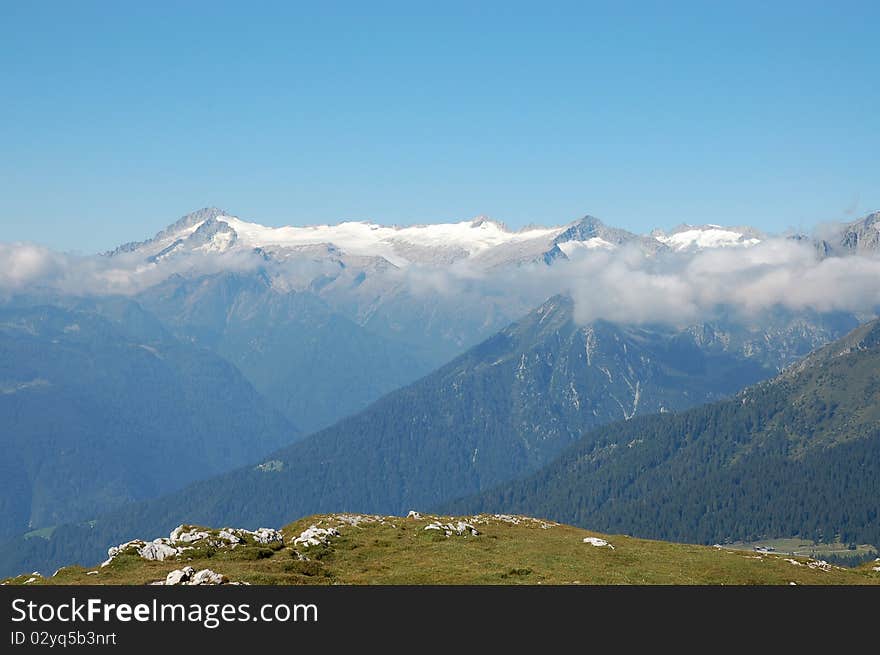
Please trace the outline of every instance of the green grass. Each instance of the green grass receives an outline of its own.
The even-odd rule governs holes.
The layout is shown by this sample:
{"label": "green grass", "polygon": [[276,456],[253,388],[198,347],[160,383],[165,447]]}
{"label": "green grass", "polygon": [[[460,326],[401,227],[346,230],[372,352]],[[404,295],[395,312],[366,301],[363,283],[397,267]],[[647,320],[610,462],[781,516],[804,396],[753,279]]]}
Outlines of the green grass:
{"label": "green grass", "polygon": [[[140,585],[163,579],[169,571],[189,565],[196,569],[209,568],[232,580],[257,584],[392,584],[413,585],[436,584],[602,584],[736,584],[880,584],[880,572],[867,565],[854,569],[831,567],[824,571],[808,558],[750,552],[727,547],[718,548],[647,540],[620,535],[601,535],[574,527],[527,519],[517,525],[489,516],[456,518],[426,516],[420,519],[393,517],[371,517],[358,525],[345,524],[337,515],[320,515],[301,519],[283,528],[284,544],[274,548],[254,544],[216,548],[200,546],[172,561],[148,562],[133,553],[120,555],[109,566],[89,569],[77,566],[63,568],[52,577],[37,579],[29,584],[113,584]],[[340,535],[317,547],[293,546],[293,540],[311,525],[338,528]],[[438,519],[444,522],[463,520],[473,523],[480,533],[446,536],[441,531],[424,529],[431,522]],[[615,548],[594,546],[583,542],[584,537],[600,537]],[[23,584],[32,575],[24,575],[4,581],[9,584]]]}

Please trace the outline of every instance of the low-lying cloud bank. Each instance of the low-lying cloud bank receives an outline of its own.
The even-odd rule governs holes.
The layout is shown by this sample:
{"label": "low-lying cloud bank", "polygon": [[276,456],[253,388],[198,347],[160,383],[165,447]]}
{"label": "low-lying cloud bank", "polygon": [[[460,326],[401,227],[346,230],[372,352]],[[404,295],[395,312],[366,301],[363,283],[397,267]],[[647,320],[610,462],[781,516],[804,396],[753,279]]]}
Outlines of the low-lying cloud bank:
{"label": "low-lying cloud bank", "polygon": [[176,274],[185,275],[213,274],[222,271],[241,271],[254,270],[265,262],[257,255],[249,252],[220,254],[202,253],[172,258],[156,263],[146,262],[141,254],[127,253],[111,257],[96,255],[85,256],[59,252],[31,243],[0,243],[0,292],[8,293],[25,292],[37,289],[47,289],[73,295],[133,295]]}
{"label": "low-lying cloud bank", "polygon": [[797,311],[872,313],[880,303],[880,258],[871,256],[851,256],[820,259],[811,245],[775,238],[750,248],[730,248],[648,259],[633,251],[610,254],[599,254],[571,264],[570,291],[576,302],[576,320],[587,322],[598,318],[627,323],[661,322],[676,325],[685,325],[712,316],[722,309],[735,312],[747,318],[778,308]]}
{"label": "low-lying cloud bank", "polygon": [[[569,261],[482,271],[465,262],[443,267],[413,267],[372,273],[418,297],[433,297],[466,305],[483,300],[533,307],[555,293],[569,292],[576,302],[576,319],[584,323],[599,319],[632,324],[660,323],[683,326],[711,317],[721,309],[748,318],[779,307],[795,311],[873,313],[880,304],[880,256],[851,256],[820,259],[811,245],[787,239],[771,239],[751,248],[728,248],[689,253],[668,253],[651,257],[634,248],[586,251]],[[75,295],[135,294],[175,274],[192,275],[231,271],[251,271],[263,266],[279,281],[279,288],[304,289],[310,280],[329,271],[320,263],[300,261],[273,264],[253,253],[196,253],[148,264],[140,255],[80,256],[56,252],[34,244],[0,243],[0,292],[7,294],[42,288]]]}

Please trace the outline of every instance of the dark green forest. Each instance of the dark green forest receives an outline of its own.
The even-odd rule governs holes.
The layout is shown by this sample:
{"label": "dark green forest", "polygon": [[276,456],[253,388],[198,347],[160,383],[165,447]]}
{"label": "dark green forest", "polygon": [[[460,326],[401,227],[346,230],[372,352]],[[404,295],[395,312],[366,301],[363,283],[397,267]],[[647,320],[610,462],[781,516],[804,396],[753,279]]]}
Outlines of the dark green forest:
{"label": "dark green forest", "polygon": [[602,427],[586,435],[550,465],[527,478],[443,506],[457,512],[498,511],[524,513],[567,522],[605,532],[705,543],[795,535],[816,540],[880,544],[880,338],[880,328],[876,322],[821,350],[775,380],[754,386],[731,399],[672,415],[650,416]]}

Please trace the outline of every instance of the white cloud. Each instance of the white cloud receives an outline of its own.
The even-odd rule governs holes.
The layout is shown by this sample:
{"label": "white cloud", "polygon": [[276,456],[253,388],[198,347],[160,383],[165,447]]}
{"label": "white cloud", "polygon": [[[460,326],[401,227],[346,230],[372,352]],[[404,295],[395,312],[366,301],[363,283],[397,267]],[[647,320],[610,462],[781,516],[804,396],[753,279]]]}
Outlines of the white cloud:
{"label": "white cloud", "polygon": [[83,256],[58,252],[32,243],[0,243],[0,291],[13,292],[44,288],[76,295],[133,294],[160,282],[173,274],[210,273],[226,270],[248,270],[256,268],[262,262],[254,253],[232,253],[222,257],[216,254],[202,254],[178,257],[157,263],[146,262],[138,254],[124,254],[112,257],[97,255]]}
{"label": "white cloud", "polygon": [[[570,261],[483,271],[464,261],[443,268],[415,266],[374,273],[370,293],[376,293],[375,276],[386,275],[396,289],[402,288],[416,298],[442,300],[444,307],[471,307],[488,303],[508,306],[512,315],[539,304],[554,293],[569,292],[575,300],[576,319],[581,322],[603,319],[623,323],[664,323],[683,326],[714,315],[720,308],[750,317],[778,307],[794,310],[870,312],[880,305],[880,257],[854,256],[819,259],[810,244],[784,239],[770,239],[754,247],[709,250],[693,253],[668,253],[650,258],[634,248],[579,251]],[[314,277],[339,269],[319,262],[295,260],[272,266],[253,253],[195,253],[173,257],[155,264],[144,262],[140,255],[82,256],[59,253],[33,244],[0,242],[0,292],[21,291],[41,287],[73,294],[134,294],[175,274],[205,274],[226,270],[248,270],[267,265],[282,289],[304,289]]]}

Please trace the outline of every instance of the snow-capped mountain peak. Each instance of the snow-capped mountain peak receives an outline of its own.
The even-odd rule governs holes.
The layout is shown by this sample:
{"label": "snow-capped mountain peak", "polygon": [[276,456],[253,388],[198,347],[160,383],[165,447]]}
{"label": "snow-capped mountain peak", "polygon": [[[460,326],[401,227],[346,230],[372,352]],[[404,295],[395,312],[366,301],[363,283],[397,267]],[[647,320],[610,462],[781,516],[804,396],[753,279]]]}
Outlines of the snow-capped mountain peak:
{"label": "snow-capped mountain peak", "polygon": [[519,230],[511,230],[503,223],[484,215],[460,222],[388,226],[366,221],[346,221],[335,224],[272,227],[244,220],[217,208],[205,208],[186,215],[147,241],[125,244],[109,254],[136,252],[153,262],[187,252],[221,253],[234,250],[272,253],[276,257],[287,257],[308,252],[312,256],[321,251],[336,259],[353,258],[381,261],[398,268],[413,265],[446,265],[466,259],[483,268],[534,262],[550,263],[557,258],[566,259],[584,251],[614,249],[631,244],[650,255],[664,250],[683,251],[756,245],[765,237],[749,227],[723,227],[715,224],[679,226],[669,231],[656,230],[647,236],[612,227],[589,215],[565,225],[548,227],[531,225]]}
{"label": "snow-capped mountain peak", "polygon": [[674,250],[680,251],[698,249],[706,249],[728,247],[746,247],[756,245],[762,241],[761,235],[752,228],[728,228],[713,224],[708,224],[697,226],[682,224],[667,233],[661,230],[655,230],[650,234],[654,239]]}
{"label": "snow-capped mountain peak", "polygon": [[124,245],[110,254],[139,251],[154,262],[180,252],[223,252],[231,249],[298,250],[319,245],[331,245],[341,253],[350,256],[382,258],[399,267],[417,263],[427,264],[446,263],[465,258],[485,257],[489,252],[510,247],[511,252],[539,255],[552,247],[552,240],[565,229],[561,227],[532,227],[518,231],[511,231],[502,223],[484,216],[463,222],[396,226],[386,226],[364,221],[347,221],[332,225],[291,226],[273,227],[246,221],[216,209],[206,209],[185,216],[148,241]]}

